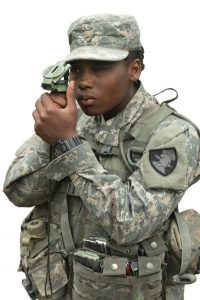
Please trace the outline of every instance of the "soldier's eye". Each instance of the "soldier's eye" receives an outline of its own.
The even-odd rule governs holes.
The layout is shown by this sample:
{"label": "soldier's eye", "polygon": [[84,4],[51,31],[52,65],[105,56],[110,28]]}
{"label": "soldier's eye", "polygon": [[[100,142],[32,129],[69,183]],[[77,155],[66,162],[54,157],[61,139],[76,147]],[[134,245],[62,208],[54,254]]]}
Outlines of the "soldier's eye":
{"label": "soldier's eye", "polygon": [[80,73],[80,68],[77,66],[71,66],[70,69],[70,73],[76,74]]}

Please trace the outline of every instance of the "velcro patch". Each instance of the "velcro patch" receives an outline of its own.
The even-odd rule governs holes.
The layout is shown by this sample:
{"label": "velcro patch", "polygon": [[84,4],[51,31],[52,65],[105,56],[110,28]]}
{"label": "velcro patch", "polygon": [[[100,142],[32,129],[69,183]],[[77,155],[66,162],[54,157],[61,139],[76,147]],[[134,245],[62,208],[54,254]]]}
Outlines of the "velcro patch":
{"label": "velcro patch", "polygon": [[173,146],[172,148],[156,149],[149,150],[149,159],[152,166],[157,172],[164,176],[166,176],[172,173],[176,166],[178,158],[176,149]]}

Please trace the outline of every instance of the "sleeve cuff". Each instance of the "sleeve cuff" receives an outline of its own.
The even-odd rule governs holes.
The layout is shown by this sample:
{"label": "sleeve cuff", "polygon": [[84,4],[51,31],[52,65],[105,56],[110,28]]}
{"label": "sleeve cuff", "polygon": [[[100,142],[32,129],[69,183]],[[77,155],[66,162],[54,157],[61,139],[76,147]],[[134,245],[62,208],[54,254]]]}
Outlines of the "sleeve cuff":
{"label": "sleeve cuff", "polygon": [[89,167],[88,166],[88,165],[92,166],[97,164],[98,162],[88,142],[85,142],[67,152],[55,159],[48,165],[47,170],[47,176],[48,178],[56,181],[60,181],[64,178],[72,174],[78,170],[82,170]]}

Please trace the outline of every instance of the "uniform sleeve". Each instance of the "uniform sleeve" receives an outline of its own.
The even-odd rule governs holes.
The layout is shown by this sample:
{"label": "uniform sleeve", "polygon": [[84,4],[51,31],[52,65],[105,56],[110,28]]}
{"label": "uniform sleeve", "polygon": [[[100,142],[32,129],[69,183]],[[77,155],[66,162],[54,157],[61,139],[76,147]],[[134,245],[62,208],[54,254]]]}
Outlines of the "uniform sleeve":
{"label": "uniform sleeve", "polygon": [[[70,176],[81,198],[94,220],[106,230],[113,240],[120,244],[127,244],[140,241],[147,237],[162,227],[163,223],[177,206],[185,191],[193,180],[194,174],[197,167],[197,158],[199,151],[199,142],[196,131],[190,125],[183,122],[179,124],[170,121],[157,130],[152,137],[148,146],[138,165],[138,169],[129,177],[125,184],[117,175],[107,174],[105,169],[97,160],[87,142],[82,144],[56,159],[47,167],[47,174],[49,178],[59,181],[66,176]],[[163,167],[167,173],[163,173],[150,162],[150,153],[154,154],[153,158],[159,160],[159,155],[164,160]],[[163,138],[164,131],[168,134]],[[167,154],[171,155],[167,161]],[[173,154],[176,153],[175,159]],[[165,154],[164,150],[168,150]]]}
{"label": "uniform sleeve", "polygon": [[46,174],[46,167],[49,163],[49,146],[45,143],[37,136],[33,135],[30,139],[25,142],[16,152],[16,157],[10,166],[8,170],[6,175],[3,189],[5,193],[9,199],[14,204],[18,206],[30,207],[47,201],[49,192],[49,181]]}

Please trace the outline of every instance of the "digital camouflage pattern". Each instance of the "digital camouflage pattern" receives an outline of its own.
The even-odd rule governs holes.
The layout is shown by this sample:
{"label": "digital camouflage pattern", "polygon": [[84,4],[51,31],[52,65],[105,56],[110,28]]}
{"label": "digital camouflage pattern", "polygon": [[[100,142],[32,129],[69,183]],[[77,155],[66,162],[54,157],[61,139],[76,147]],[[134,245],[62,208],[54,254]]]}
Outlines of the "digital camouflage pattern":
{"label": "digital camouflage pattern", "polygon": [[[176,118],[172,116],[169,121],[164,121],[160,128],[157,128],[138,165],[138,169],[132,174],[125,183],[116,175],[107,173],[104,167],[111,158],[105,157],[100,157],[98,162],[88,142],[86,142],[50,163],[47,169],[47,176],[51,179],[58,181],[62,180],[64,177],[69,176],[74,184],[90,214],[96,219],[97,223],[102,226],[108,235],[119,244],[128,244],[140,241],[149,236],[159,228],[175,208],[179,202],[185,191],[193,179],[194,172],[197,166],[197,160],[199,148],[199,140],[196,132],[191,125],[182,120]],[[81,117],[78,128],[78,133],[83,136],[88,140],[95,139],[98,143],[110,146],[117,146],[119,142],[118,137],[121,128],[128,128],[155,100],[141,86],[131,102],[127,106],[125,110],[112,119],[105,122],[100,118]],[[149,149],[168,147],[172,144],[176,149],[178,157],[177,168],[178,172],[173,172],[170,176],[162,176],[150,165],[149,158]],[[156,177],[159,185],[155,191],[150,189],[154,183],[154,178]],[[161,193],[159,187],[165,188]],[[146,218],[146,215],[151,216],[151,218]],[[173,187],[173,192],[169,191]],[[176,133],[178,128],[179,134]],[[164,135],[167,130],[168,134]],[[190,134],[186,134],[187,130]]]}
{"label": "digital camouflage pattern", "polygon": [[[195,274],[199,268],[198,264],[200,255],[200,214],[193,209],[189,209],[180,213],[178,216],[175,215],[172,219],[167,233],[167,240],[169,252],[169,260],[168,269],[170,270],[167,272],[172,274],[172,275],[181,273],[183,272],[189,274]],[[177,221],[177,218],[181,218],[181,223]],[[189,240],[187,236],[186,236],[189,231]],[[184,223],[181,228],[182,221]],[[181,269],[181,265],[183,265],[182,270]]]}
{"label": "digital camouflage pattern", "polygon": [[[145,91],[141,84],[136,94],[124,110],[113,118],[105,122],[102,116],[94,117],[89,117],[82,114],[78,123],[78,133],[82,138],[84,142],[80,145],[49,163],[49,146],[35,136],[29,140],[17,151],[16,158],[9,169],[5,179],[4,190],[8,197],[17,206],[36,206],[31,214],[36,215],[40,208],[44,209],[47,205],[49,194],[49,179],[56,182],[62,181],[66,183],[64,191],[68,196],[68,208],[70,225],[76,247],[80,246],[81,239],[91,236],[97,236],[110,238],[116,243],[126,249],[131,245],[135,244],[158,232],[163,228],[163,224],[169,217],[180,201],[186,190],[200,172],[197,162],[199,151],[199,139],[196,131],[191,124],[175,116],[170,116],[155,129],[148,145],[143,155],[136,165],[136,169],[131,175],[120,157],[107,156],[99,154],[97,159],[89,143],[95,141],[102,145],[114,147],[119,145],[119,139],[120,131],[128,130],[147,108],[156,103],[156,99]],[[167,149],[176,148],[177,160],[175,169],[165,177],[152,167],[149,157],[149,151],[157,149]],[[62,211],[61,200],[57,201],[56,194],[52,204],[52,211],[53,221],[58,229],[60,228],[60,215]],[[183,299],[182,287],[167,287],[167,300],[178,299]],[[74,289],[79,294],[87,290],[85,286],[76,287],[76,273]],[[100,288],[102,292],[107,290],[111,283],[105,282]],[[85,298],[78,297],[73,299],[91,299],[89,291]],[[143,297],[142,292],[133,299],[148,299]],[[160,299],[160,294],[154,294],[153,299]],[[120,170],[113,170],[116,163]],[[154,276],[158,279],[159,270]],[[112,299],[112,290],[108,296]],[[97,299],[105,299],[104,295],[100,297]],[[127,176],[121,176],[124,172]],[[170,289],[174,291],[172,296]]]}
{"label": "digital camouflage pattern", "polygon": [[[47,295],[51,295],[51,290],[54,295],[58,292],[60,293],[62,288],[67,285],[66,284],[68,280],[67,279],[66,273],[64,271],[64,261],[60,262],[60,255],[59,253],[57,254],[51,255],[50,265],[51,273],[51,282],[52,284],[50,288],[49,280],[48,282],[47,280],[46,291]],[[31,267],[30,278],[33,284],[33,286],[37,286],[39,292],[42,297],[45,297],[45,293],[44,284],[46,280],[46,275],[47,257],[42,256],[35,264],[34,262],[32,266]],[[66,295],[66,291],[67,290],[63,291]],[[59,299],[61,298],[57,298],[55,299]]]}
{"label": "digital camouflage pattern", "polygon": [[111,61],[116,61],[124,59],[128,55],[128,51],[136,50],[141,48],[142,46],[140,39],[140,33],[139,28],[136,21],[134,17],[127,15],[114,15],[106,14],[102,15],[100,14],[80,18],[71,24],[69,28],[68,33],[70,49],[70,53],[65,59],[65,61],[69,62],[73,60],[85,59]]}

